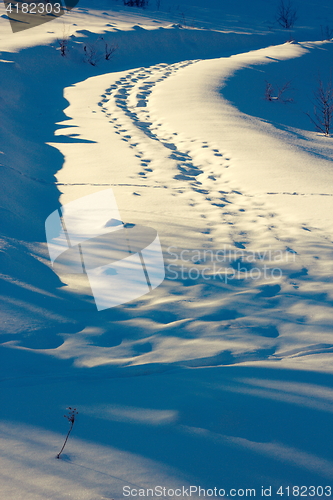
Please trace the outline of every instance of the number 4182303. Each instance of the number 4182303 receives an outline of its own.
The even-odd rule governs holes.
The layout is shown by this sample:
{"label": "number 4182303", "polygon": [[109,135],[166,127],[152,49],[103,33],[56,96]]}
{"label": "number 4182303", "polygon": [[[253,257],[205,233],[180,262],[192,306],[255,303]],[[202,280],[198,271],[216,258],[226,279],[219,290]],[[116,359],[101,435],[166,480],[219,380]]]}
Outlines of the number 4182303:
{"label": "number 4182303", "polygon": [[61,14],[61,3],[45,3],[39,2],[41,3],[9,3],[6,8],[6,12],[10,14],[14,13],[33,14]]}
{"label": "number 4182303", "polygon": [[277,495],[289,497],[332,497],[332,487],[330,486],[285,486],[287,487],[280,486],[276,492]]}

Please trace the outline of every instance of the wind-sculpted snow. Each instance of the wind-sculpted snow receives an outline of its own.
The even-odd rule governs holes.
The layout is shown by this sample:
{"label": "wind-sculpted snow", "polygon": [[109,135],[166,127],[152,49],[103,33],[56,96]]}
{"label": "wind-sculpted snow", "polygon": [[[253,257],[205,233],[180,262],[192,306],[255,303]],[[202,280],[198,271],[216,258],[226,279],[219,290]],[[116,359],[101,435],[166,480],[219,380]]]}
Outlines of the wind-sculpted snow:
{"label": "wind-sculpted snow", "polygon": [[[89,80],[66,91],[66,98],[74,104],[66,112],[73,117],[68,129],[75,124],[94,145],[101,135],[105,142],[112,138],[111,150],[107,146],[96,164],[87,143],[85,161],[91,156],[92,171],[79,173],[74,160],[68,160],[67,166],[58,176],[65,200],[75,188],[77,194],[100,187],[90,179],[110,179],[108,186],[114,186],[120,212],[128,222],[148,222],[160,233],[166,267],[166,280],[158,289],[139,300],[109,311],[101,318],[89,311],[79,315],[86,326],[75,334],[59,333],[59,348],[45,350],[43,344],[33,343],[33,336],[19,344],[28,348],[37,347],[46,354],[75,360],[77,366],[161,364],[175,364],[185,366],[205,366],[224,365],[257,360],[277,360],[330,353],[332,348],[331,338],[332,304],[330,261],[331,245],[326,233],[297,223],[291,223],[264,199],[258,198],[232,176],[233,160],[223,146],[223,133],[218,144],[187,135],[185,130],[179,131],[155,111],[164,98],[163,87],[165,81],[175,82],[188,67],[196,68],[197,61],[186,61],[176,64],[162,64]],[[75,94],[85,92],[94,88],[85,115],[93,114],[99,130],[85,135],[86,118],[75,115]],[[112,150],[121,141],[135,161],[121,169],[122,160],[112,158]],[[80,301],[80,283],[69,276],[64,276],[63,281],[69,284],[70,297]],[[110,152],[109,171],[101,176],[95,173],[107,163]],[[95,105],[96,92],[108,82]],[[188,112],[184,107],[179,123],[180,127]]]}

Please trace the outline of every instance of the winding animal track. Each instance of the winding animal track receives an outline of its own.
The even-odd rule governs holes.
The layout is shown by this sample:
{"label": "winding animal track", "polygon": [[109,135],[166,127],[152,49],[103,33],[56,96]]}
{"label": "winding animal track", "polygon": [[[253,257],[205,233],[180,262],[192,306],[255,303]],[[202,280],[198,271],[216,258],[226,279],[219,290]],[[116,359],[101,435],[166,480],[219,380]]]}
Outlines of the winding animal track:
{"label": "winding animal track", "polygon": [[[127,142],[131,148],[136,150],[136,157],[140,158],[142,168],[137,174],[137,178],[151,180],[150,184],[155,187],[161,182],[154,176],[155,160],[152,154],[149,158],[149,153],[154,152],[154,147],[163,147],[167,158],[173,162],[177,171],[170,180],[169,184],[173,191],[173,196],[183,195],[184,190],[193,192],[194,196],[189,200],[189,204],[199,210],[199,217],[206,220],[207,229],[203,231],[211,237],[218,225],[217,220],[229,227],[230,239],[238,249],[238,241],[240,236],[245,242],[251,238],[247,235],[249,223],[253,226],[253,232],[257,231],[255,226],[257,218],[262,217],[263,207],[253,197],[244,194],[235,186],[231,186],[229,181],[223,178],[223,170],[230,167],[230,159],[214,145],[190,139],[186,140],[180,138],[174,133],[168,133],[162,130],[162,124],[152,120],[149,111],[149,97],[158,84],[167,78],[196,61],[187,61],[170,65],[161,64],[148,68],[140,68],[130,72],[106,89],[99,104],[100,108],[114,128],[116,134],[120,135],[123,141]],[[150,148],[142,144],[142,140],[133,133],[133,129],[145,135],[150,143]],[[121,111],[121,115],[115,116],[114,110]],[[246,218],[247,231],[243,228]],[[268,233],[272,228],[267,228]]]}

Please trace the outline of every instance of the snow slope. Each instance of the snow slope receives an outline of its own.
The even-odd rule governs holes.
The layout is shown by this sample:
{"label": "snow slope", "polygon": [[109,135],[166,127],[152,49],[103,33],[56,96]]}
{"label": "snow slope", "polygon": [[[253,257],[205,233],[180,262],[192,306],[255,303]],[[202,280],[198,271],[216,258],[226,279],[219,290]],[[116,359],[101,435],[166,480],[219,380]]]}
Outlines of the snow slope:
{"label": "snow slope", "polygon": [[[1,476],[1,496],[6,499],[123,498],[122,486],[137,488],[199,486],[209,488],[251,488],[272,487],[276,499],[279,486],[332,484],[332,456],[330,446],[332,319],[332,205],[331,140],[311,130],[304,113],[317,73],[330,65],[333,43],[320,41],[320,26],[331,22],[333,13],[328,1],[319,10],[313,2],[298,3],[299,23],[292,34],[298,43],[285,42],[292,35],[274,25],[274,8],[265,2],[237,5],[212,1],[208,10],[199,2],[185,2],[179,7],[162,1],[159,11],[153,6],[146,10],[123,8],[120,2],[96,2],[93,9],[82,0],[76,10],[54,22],[12,36],[5,18],[0,18],[1,80],[3,92],[0,100],[3,228],[1,263],[3,276],[2,343],[1,377],[3,404]],[[51,270],[43,226],[47,216],[62,204],[112,186],[123,221],[150,226],[158,231],[164,252],[166,278],[161,286],[136,301],[97,313],[86,278],[67,274],[59,277]],[[268,102],[263,100],[265,78],[283,82],[291,76],[298,96],[294,103]],[[76,406],[80,414],[62,460],[54,460],[67,429],[62,414],[68,405]],[[119,46],[110,62],[100,58],[94,67],[84,60],[84,44],[103,49],[105,41]],[[57,41],[68,32],[69,54],[61,58]]]}

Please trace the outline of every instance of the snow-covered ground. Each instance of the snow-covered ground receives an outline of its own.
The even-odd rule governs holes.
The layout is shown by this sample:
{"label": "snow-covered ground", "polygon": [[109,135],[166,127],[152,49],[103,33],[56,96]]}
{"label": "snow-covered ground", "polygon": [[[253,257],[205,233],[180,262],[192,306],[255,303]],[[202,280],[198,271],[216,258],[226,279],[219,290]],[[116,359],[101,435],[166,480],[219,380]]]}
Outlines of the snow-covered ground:
{"label": "snow-covered ground", "polygon": [[[333,44],[321,35],[333,28],[332,2],[294,1],[298,16],[294,30],[284,30],[275,21],[277,3],[260,0],[233,2],[216,0],[151,1],[148,9],[124,7],[120,0],[82,0],[74,10],[51,23],[13,34],[6,18],[4,5],[0,5],[0,142],[2,234],[1,385],[2,406],[0,472],[0,498],[8,500],[118,499],[133,495],[160,497],[159,485],[165,498],[204,497],[195,487],[239,498],[251,488],[262,498],[262,488],[272,487],[271,498],[290,496],[329,497],[333,481],[332,428],[330,418],[333,408],[332,329],[333,139],[317,132],[307,114],[313,113],[313,94],[320,80],[328,85],[333,69]],[[46,244],[45,220],[57,207],[112,187],[123,222],[157,229],[163,250],[166,278],[158,288],[132,302],[98,312],[85,276],[53,273]],[[69,426],[63,415],[67,406],[77,407],[79,415],[61,460],[55,460]],[[290,82],[281,99],[265,100],[267,81],[277,90]],[[106,42],[117,49],[109,61],[102,57]],[[58,40],[68,39],[66,56],[62,58]]]}

